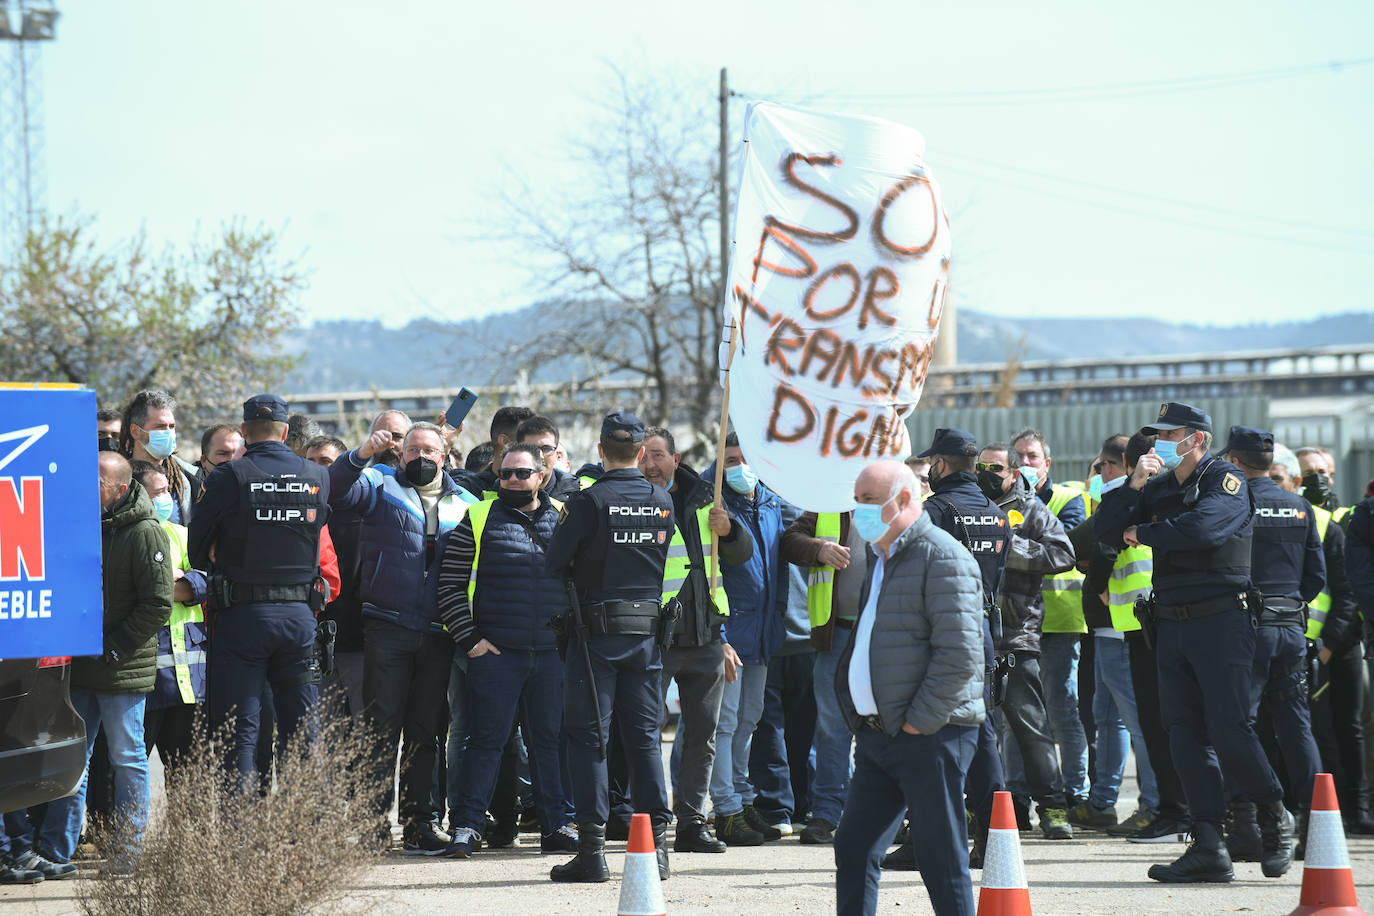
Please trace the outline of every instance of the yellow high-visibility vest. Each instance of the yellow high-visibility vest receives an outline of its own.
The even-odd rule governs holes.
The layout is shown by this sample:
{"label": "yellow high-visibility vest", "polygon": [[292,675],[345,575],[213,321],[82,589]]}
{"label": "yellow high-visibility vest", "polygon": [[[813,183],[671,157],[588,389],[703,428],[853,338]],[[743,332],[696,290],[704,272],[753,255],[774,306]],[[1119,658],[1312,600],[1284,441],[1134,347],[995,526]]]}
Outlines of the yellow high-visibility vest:
{"label": "yellow high-visibility vest", "polygon": [[[1309,603],[1307,632],[1306,639],[1316,640],[1320,638],[1331,606],[1331,597],[1328,585],[1324,586],[1320,594]],[[1319,507],[1312,507],[1320,540],[1324,543],[1330,524],[1333,519],[1333,513]]]}
{"label": "yellow high-visibility vest", "polygon": [[[1082,589],[1085,575],[1076,568],[1061,573],[1045,576],[1042,585],[1042,594],[1044,606],[1044,618],[1041,632],[1054,633],[1088,633],[1082,607]],[[1049,511],[1056,516],[1073,499],[1082,499],[1086,513],[1090,509],[1084,492],[1065,485],[1054,484],[1048,504]]]}
{"label": "yellow high-visibility vest", "polygon": [[[679,593],[688,578],[690,562],[687,545],[676,520],[664,572],[662,601],[666,602]],[[708,504],[698,509],[696,513],[703,556],[703,567],[701,571],[705,581],[709,584],[712,552],[712,535],[708,524],[709,514],[712,506]],[[728,617],[729,607],[722,576],[710,597],[719,613]]]}
{"label": "yellow high-visibility vest", "polygon": [[1153,568],[1152,549],[1146,546],[1127,547],[1118,553],[1108,583],[1109,608],[1114,629],[1120,632],[1130,632],[1140,630],[1141,626],[1134,613],[1134,606],[1137,598],[1143,596],[1148,597],[1152,589],[1152,572]]}
{"label": "yellow high-visibility vest", "polygon": [[[194,705],[197,701],[193,684],[191,670],[193,666],[203,667],[206,661],[204,647],[188,650],[186,634],[187,624],[204,624],[203,609],[201,605],[188,605],[173,600],[171,613],[166,626],[170,635],[170,655],[158,654],[157,668],[174,668],[179,693],[184,704]],[[169,544],[169,559],[174,569],[179,569],[185,572],[190,570],[187,546],[187,528],[164,520],[161,525],[167,536]]]}
{"label": "yellow high-visibility vest", "polygon": [[[808,573],[807,594],[807,601],[810,624],[813,629],[825,626],[829,622],[832,609],[834,576],[836,572],[834,567],[827,565],[818,565],[810,568]],[[841,513],[818,513],[815,530],[815,537],[823,541],[838,544],[841,530]]]}

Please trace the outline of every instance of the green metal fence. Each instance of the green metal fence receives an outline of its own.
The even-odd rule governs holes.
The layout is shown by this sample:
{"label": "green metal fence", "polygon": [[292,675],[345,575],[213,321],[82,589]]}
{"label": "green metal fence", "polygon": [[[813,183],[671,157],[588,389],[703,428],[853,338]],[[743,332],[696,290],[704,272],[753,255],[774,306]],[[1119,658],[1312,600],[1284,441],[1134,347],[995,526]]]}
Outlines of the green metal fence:
{"label": "green metal fence", "polygon": [[[1133,401],[1117,403],[1059,406],[999,408],[946,408],[918,409],[909,417],[908,424],[914,453],[925,450],[938,427],[953,427],[967,430],[981,443],[996,441],[1006,442],[1014,433],[1026,427],[1038,428],[1048,439],[1053,460],[1052,475],[1057,480],[1085,479],[1090,473],[1090,466],[1105,439],[1116,433],[1131,433],[1157,418],[1160,405],[1152,402]],[[1192,404],[1210,413],[1219,449],[1224,443],[1230,426],[1235,424],[1269,429],[1270,418],[1268,397],[1199,399]]]}

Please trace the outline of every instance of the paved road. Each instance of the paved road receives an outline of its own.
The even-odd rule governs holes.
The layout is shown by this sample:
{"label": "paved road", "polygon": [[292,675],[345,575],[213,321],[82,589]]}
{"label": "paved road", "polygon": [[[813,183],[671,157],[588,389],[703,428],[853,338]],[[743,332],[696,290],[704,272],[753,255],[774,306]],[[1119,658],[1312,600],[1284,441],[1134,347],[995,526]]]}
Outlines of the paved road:
{"label": "paved road", "polygon": [[[1299,902],[1300,869],[1276,881],[1261,877],[1257,863],[1237,864],[1237,881],[1227,886],[1167,887],[1145,877],[1147,865],[1176,856],[1184,848],[1177,844],[1140,846],[1092,833],[1071,841],[1051,842],[1024,836],[1022,846],[1034,912],[1042,914],[1207,914],[1227,912],[1288,913]],[[348,893],[355,909],[388,913],[463,912],[473,914],[615,914],[624,843],[610,843],[612,869],[618,879],[604,885],[578,886],[554,885],[548,878],[548,868],[567,857],[540,855],[537,837],[524,835],[521,842],[533,844],[508,850],[481,852],[467,861],[391,855],[372,867]],[[673,876],[664,886],[668,913],[820,914],[834,911],[833,861],[830,847],[803,846],[793,836],[755,849],[733,849],[722,855],[673,855]],[[0,888],[0,915],[74,913],[77,906],[75,882],[63,881],[26,888]],[[920,878],[915,873],[884,873],[879,913],[922,914],[931,912]],[[1349,845],[1359,896],[1366,908],[1374,908],[1374,839],[1352,838]]]}
{"label": "paved road", "polygon": [[[1238,864],[1232,885],[1163,886],[1145,877],[1149,864],[1171,860],[1184,850],[1180,843],[1140,845],[1081,830],[1074,840],[1051,842],[1023,833],[1022,847],[1033,910],[1036,914],[1211,914],[1233,912],[1287,914],[1299,903],[1301,864],[1281,879],[1264,879],[1256,863]],[[469,861],[419,857],[393,852],[368,869],[348,892],[348,909],[369,914],[453,912],[507,916],[616,913],[624,843],[607,844],[613,880],[605,885],[557,885],[548,880],[549,869],[569,856],[540,855],[537,836],[525,833],[515,849],[479,852]],[[664,886],[668,914],[821,914],[834,912],[833,849],[801,845],[794,835],[762,847],[729,850],[724,854],[672,855],[673,876]],[[0,889],[0,916],[79,913],[76,880]],[[884,872],[878,912],[888,914],[927,914],[932,912],[918,874]],[[1348,843],[1360,902],[1374,913],[1374,838],[1351,837]],[[1133,779],[1128,778],[1122,799],[1137,797]],[[160,769],[153,758],[153,786],[161,786]],[[1131,805],[1123,801],[1118,814],[1126,817]],[[974,871],[975,895],[980,872]],[[663,742],[665,759],[671,742]]]}

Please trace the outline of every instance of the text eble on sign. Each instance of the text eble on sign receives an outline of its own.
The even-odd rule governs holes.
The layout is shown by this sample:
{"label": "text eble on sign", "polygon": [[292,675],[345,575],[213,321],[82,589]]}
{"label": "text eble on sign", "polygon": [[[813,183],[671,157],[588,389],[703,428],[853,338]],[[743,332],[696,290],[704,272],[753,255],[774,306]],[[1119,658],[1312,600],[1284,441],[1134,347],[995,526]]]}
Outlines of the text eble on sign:
{"label": "text eble on sign", "polygon": [[68,386],[0,383],[0,658],[96,655],[103,653],[101,614],[101,530],[95,426],[96,398],[94,391]]}

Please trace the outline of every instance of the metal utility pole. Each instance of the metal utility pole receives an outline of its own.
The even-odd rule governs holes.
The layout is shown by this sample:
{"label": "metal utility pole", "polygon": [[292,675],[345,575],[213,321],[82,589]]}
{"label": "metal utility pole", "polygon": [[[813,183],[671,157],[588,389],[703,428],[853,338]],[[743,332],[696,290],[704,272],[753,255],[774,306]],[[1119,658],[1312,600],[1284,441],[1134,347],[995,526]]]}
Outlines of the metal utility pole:
{"label": "metal utility pole", "polygon": [[35,227],[42,211],[46,194],[43,164],[42,86],[40,72],[40,42],[55,40],[55,25],[59,15],[51,0],[0,0],[0,263],[17,261],[22,254],[28,233]]}

